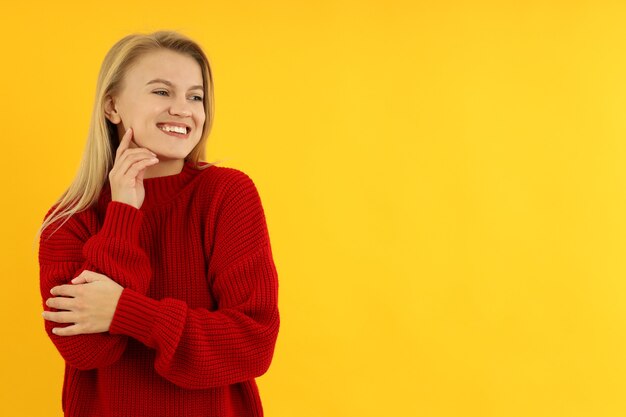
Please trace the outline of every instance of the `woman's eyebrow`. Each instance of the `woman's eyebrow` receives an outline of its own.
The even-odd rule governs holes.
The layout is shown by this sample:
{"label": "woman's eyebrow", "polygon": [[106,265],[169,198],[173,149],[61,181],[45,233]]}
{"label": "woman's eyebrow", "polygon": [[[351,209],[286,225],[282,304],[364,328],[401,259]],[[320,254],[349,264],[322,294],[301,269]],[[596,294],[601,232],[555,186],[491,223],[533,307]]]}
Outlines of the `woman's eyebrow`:
{"label": "woman's eyebrow", "polygon": [[[145,84],[147,85],[155,83],[162,83],[167,85],[171,87],[173,87],[173,85],[170,81],[163,79],[154,79]],[[198,89],[203,90],[203,86],[201,85],[194,85],[196,86],[192,86],[188,89],[191,90]]]}

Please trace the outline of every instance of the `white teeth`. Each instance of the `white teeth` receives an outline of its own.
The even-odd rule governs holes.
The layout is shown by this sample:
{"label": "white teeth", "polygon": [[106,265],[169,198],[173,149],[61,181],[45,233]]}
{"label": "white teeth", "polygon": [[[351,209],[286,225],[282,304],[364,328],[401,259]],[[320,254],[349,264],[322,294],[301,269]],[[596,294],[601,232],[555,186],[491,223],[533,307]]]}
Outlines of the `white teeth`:
{"label": "white teeth", "polygon": [[178,133],[185,134],[187,133],[187,129],[185,127],[171,126],[166,125],[162,125],[160,128],[161,130],[168,131],[173,131]]}

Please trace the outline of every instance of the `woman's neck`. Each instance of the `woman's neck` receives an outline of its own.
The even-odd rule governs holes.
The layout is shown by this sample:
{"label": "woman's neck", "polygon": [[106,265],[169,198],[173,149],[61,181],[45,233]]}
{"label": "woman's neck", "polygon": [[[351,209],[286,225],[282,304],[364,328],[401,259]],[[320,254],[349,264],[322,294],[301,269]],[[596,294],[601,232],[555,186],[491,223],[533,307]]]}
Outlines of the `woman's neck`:
{"label": "woman's neck", "polygon": [[144,174],[144,179],[151,178],[160,177],[179,174],[182,171],[184,163],[184,159],[173,159],[169,160],[160,160],[157,164],[147,167]]}

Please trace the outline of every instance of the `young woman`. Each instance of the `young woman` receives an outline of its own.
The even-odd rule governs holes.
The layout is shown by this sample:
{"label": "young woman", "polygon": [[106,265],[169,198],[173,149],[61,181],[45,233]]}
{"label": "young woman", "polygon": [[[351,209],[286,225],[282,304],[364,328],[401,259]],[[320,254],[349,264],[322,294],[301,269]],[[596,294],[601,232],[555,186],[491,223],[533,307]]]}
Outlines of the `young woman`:
{"label": "young woman", "polygon": [[251,179],[241,171],[201,162],[213,118],[213,84],[209,62],[198,44],[176,32],[162,31],[147,35],[132,34],[118,41],[105,57],[98,79],[95,104],[86,148],[75,180],[46,214],[41,229],[39,253],[41,294],[43,299],[45,330],[66,362],[62,401],[65,416],[138,417],[262,416],[263,412],[254,378],[265,373],[271,362],[279,328],[277,275],[260,197]]}

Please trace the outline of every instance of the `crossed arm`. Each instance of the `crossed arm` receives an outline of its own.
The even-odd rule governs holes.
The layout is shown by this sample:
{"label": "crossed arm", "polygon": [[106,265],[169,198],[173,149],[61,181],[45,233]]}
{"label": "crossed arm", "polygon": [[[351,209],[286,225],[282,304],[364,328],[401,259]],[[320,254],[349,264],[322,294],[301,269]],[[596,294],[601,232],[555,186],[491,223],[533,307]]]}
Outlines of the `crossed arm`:
{"label": "crossed arm", "polygon": [[[279,327],[279,317],[277,305],[277,279],[263,213],[258,195],[250,180],[239,178],[219,211],[226,214],[217,224],[214,234],[218,243],[211,254],[213,262],[209,272],[218,306],[216,311],[199,308],[189,308],[185,302],[171,298],[155,300],[146,295],[151,273],[145,254],[134,252],[134,263],[118,254],[125,242],[131,242],[137,251],[136,238],[120,237],[120,230],[110,236],[107,231],[107,222],[111,223],[116,211],[126,211],[124,217],[138,216],[138,224],[141,220],[141,211],[120,203],[110,202],[102,229],[84,243],[80,236],[89,236],[94,230],[84,230],[80,233],[71,228],[56,241],[40,247],[40,259],[42,267],[42,296],[47,308],[57,310],[44,312],[45,323],[50,336],[67,362],[80,369],[90,369],[108,365],[121,358],[129,336],[156,350],[155,369],[161,376],[182,387],[193,389],[222,386],[251,379],[265,373],[271,361]],[[73,258],[73,268],[59,268],[59,264],[68,264],[68,254],[81,254],[88,257],[82,264]],[[241,229],[241,218],[251,224],[244,235],[246,240],[235,239]],[[244,216],[232,216],[234,207],[254,207]],[[72,249],[55,258],[50,251],[60,248],[67,249],[70,241]],[[115,273],[132,266],[136,269],[123,274]],[[78,272],[74,279],[69,282],[69,270]],[[128,223],[133,229],[137,223]]]}
{"label": "crossed arm", "polygon": [[71,280],[71,284],[60,285],[52,288],[50,292],[53,297],[48,298],[44,304],[59,311],[44,311],[42,315],[45,320],[57,323],[69,323],[72,325],[65,327],[53,327],[51,332],[58,336],[72,336],[82,334],[86,334],[108,332],[119,299],[124,288],[120,285],[105,275],[88,270],[84,270],[80,275]]}

